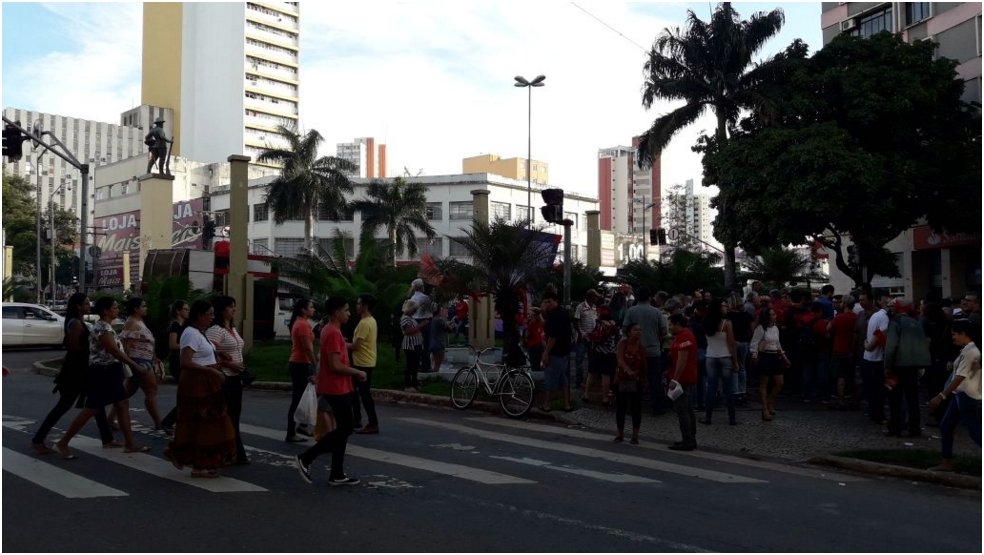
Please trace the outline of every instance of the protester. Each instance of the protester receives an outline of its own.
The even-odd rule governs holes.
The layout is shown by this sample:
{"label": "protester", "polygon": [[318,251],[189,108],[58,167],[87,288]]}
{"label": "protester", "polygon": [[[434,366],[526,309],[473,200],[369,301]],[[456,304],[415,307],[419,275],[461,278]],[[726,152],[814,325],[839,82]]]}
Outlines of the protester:
{"label": "protester", "polygon": [[702,324],[707,340],[705,407],[705,418],[700,421],[704,424],[711,424],[715,398],[719,380],[722,382],[722,394],[726,403],[730,425],[737,425],[736,416],[734,386],[735,370],[737,366],[737,349],[731,321],[725,318],[729,308],[728,302],[716,302],[712,300]]}
{"label": "protester", "polygon": [[961,348],[958,358],[952,363],[953,371],[952,378],[941,393],[930,400],[929,407],[932,411],[952,397],[940,426],[942,463],[929,469],[936,471],[953,471],[953,446],[955,431],[960,422],[964,423],[972,440],[979,446],[982,442],[981,435],[981,406],[982,399],[981,376],[981,354],[977,344],[980,339],[980,326],[967,320],[952,322],[951,327],[954,344]]}
{"label": "protester", "polygon": [[854,312],[855,300],[852,295],[845,295],[841,301],[843,307],[827,325],[828,332],[832,339],[832,352],[830,365],[831,373],[836,381],[836,396],[833,407],[842,410],[847,409],[852,403],[855,384],[855,330],[857,325],[858,315]]}
{"label": "protester", "polygon": [[745,309],[740,297],[732,296],[729,303],[730,307],[726,317],[731,322],[736,348],[738,364],[735,375],[736,375],[734,391],[736,398],[736,404],[744,405],[747,392],[747,384],[749,380],[748,356],[750,343],[754,324],[754,316]]}
{"label": "protester", "polygon": [[[929,346],[931,362],[926,371],[925,378],[928,395],[935,396],[943,391],[949,374],[947,367],[958,355],[959,350],[955,348],[949,319],[944,312],[940,302],[933,300],[923,302],[921,324],[924,332],[929,342]],[[940,403],[938,407],[931,411],[927,425],[932,426],[939,426],[946,411],[946,403]]]}
{"label": "protester", "polygon": [[911,305],[907,300],[900,298],[894,300],[891,320],[887,329],[884,362],[886,375],[894,378],[897,382],[889,392],[890,417],[886,435],[900,436],[902,428],[902,402],[905,397],[907,429],[910,437],[917,437],[921,435],[921,424],[918,391],[919,370],[930,366],[931,360],[927,339],[919,322],[910,315]]}
{"label": "protester", "polygon": [[[288,324],[291,340],[291,350],[288,363],[288,372],[291,379],[291,401],[287,416],[287,429],[285,441],[289,443],[297,443],[306,442],[307,438],[301,437],[294,415],[308,384],[314,382],[316,359],[314,352],[314,334],[310,319],[315,315],[315,304],[309,299],[297,299],[294,304],[291,318]],[[314,430],[305,430],[306,435],[311,435]]]}
{"label": "protester", "polygon": [[157,405],[158,384],[154,370],[154,366],[160,364],[155,353],[155,336],[145,323],[148,308],[145,301],[139,297],[132,297],[125,304],[128,317],[119,336],[126,354],[139,364],[139,368],[135,369],[132,376],[126,381],[126,389],[128,397],[132,396],[139,387],[144,393],[146,410],[152,421],[155,429],[162,429],[162,422]]}
{"label": "protester", "polygon": [[696,419],[694,409],[694,394],[697,381],[697,341],[689,327],[687,320],[683,315],[675,314],[669,318],[669,329],[675,338],[670,349],[670,366],[666,372],[672,390],[678,387],[682,390],[673,402],[673,406],[678,418],[681,440],[670,445],[671,450],[690,451],[696,449]]}
{"label": "protester", "polygon": [[[350,315],[348,304],[343,298],[333,297],[326,300],[325,311],[328,322],[321,331],[319,368],[317,377],[318,413],[332,413],[335,423],[334,428],[329,431],[313,446],[294,459],[302,478],[308,483],[312,483],[310,466],[317,457],[326,453],[331,453],[331,469],[328,482],[332,486],[359,484],[358,478],[347,476],[344,471],[344,458],[348,439],[353,427],[353,410],[351,406],[351,395],[354,390],[352,377],[364,382],[368,376],[364,371],[351,367],[347,346],[340,328],[348,322]],[[404,314],[408,317],[412,313],[409,309],[412,304],[409,300],[405,305]]]}
{"label": "protester", "polygon": [[600,384],[600,391],[598,395],[598,400],[610,406],[612,397],[611,384],[616,372],[617,363],[616,350],[620,334],[619,329],[613,320],[609,307],[602,306],[598,308],[598,318],[594,329],[587,335],[590,359],[588,369],[588,374],[581,396],[582,401],[589,401],[592,388]]}
{"label": "protester", "polygon": [[[74,293],[67,302],[66,314],[64,322],[66,353],[60,370],[55,379],[55,387],[53,392],[59,392],[59,400],[46,417],[32,439],[31,447],[37,454],[48,454],[53,451],[44,443],[47,435],[60,418],[68,412],[73,405],[80,408],[84,406],[88,374],[89,346],[89,330],[83,317],[90,312],[90,303],[84,293]],[[104,410],[98,410],[94,414],[104,448],[123,448],[123,444],[115,441]]]}
{"label": "protester", "polygon": [[219,368],[225,376],[223,391],[226,397],[226,409],[234,428],[237,451],[236,465],[250,465],[240,433],[240,419],[242,411],[243,388],[242,373],[246,371],[243,354],[244,341],[236,329],[234,322],[237,311],[236,301],[232,297],[221,296],[213,299],[214,319],[212,325],[206,332],[207,339],[214,344],[219,363]]}
{"label": "protester", "polygon": [[430,322],[430,340],[429,347],[425,356],[431,356],[431,362],[430,367],[432,372],[438,372],[443,364],[448,344],[448,334],[454,328],[445,315],[447,309],[438,309],[434,315]]}
{"label": "protester", "polygon": [[464,335],[464,344],[467,348],[469,344],[468,334],[469,312],[469,303],[464,297],[460,297],[454,306],[454,312],[455,332],[453,339],[457,344],[460,337]]}
{"label": "protester", "polygon": [[420,336],[420,342],[422,353],[417,363],[419,372],[431,372],[431,367],[430,360],[427,350],[430,344],[430,328],[429,324],[434,315],[434,304],[430,296],[425,293],[425,285],[423,279],[417,278],[412,281],[410,291],[409,300],[413,301],[417,306],[417,310],[412,316],[416,323],[418,332]]}
{"label": "protester", "polygon": [[[376,321],[373,316],[372,311],[376,303],[376,298],[369,294],[362,294],[356,300],[356,310],[360,319],[353,334],[353,341],[348,346],[352,353],[353,367],[365,373],[365,379],[355,381],[356,395],[353,395],[353,414],[358,434],[379,434],[378,418],[371,392],[372,380],[372,375],[377,363],[377,342],[378,330]],[[360,404],[365,407],[368,423],[364,428],[361,424],[361,411]]]}
{"label": "protester", "polygon": [[[170,311],[170,321],[167,331],[169,354],[168,366],[169,372],[173,378],[175,383],[180,383],[181,368],[180,351],[180,338],[184,330],[190,309],[190,305],[185,300],[177,300],[172,305]],[[177,408],[176,406],[162,419],[162,426],[168,433],[172,433],[177,417]]]}
{"label": "protester", "polygon": [[416,393],[418,384],[418,373],[420,369],[420,362],[423,355],[423,346],[422,328],[427,326],[428,320],[418,321],[412,316],[418,312],[418,305],[412,300],[408,300],[403,303],[400,324],[403,335],[402,347],[406,361],[404,369],[404,391]]}
{"label": "protester", "polygon": [[73,459],[77,458],[68,448],[69,442],[96,413],[105,410],[106,405],[112,405],[116,410],[120,426],[125,442],[125,453],[148,452],[150,447],[141,446],[136,443],[132,433],[128,402],[124,385],[124,363],[132,369],[139,365],[124,353],[120,347],[112,323],[117,318],[119,310],[115,299],[109,296],[100,298],[95,302],[94,311],[100,318],[93,326],[89,339],[89,364],[86,391],[85,407],[73,421],[63,437],[52,447],[64,459]]}
{"label": "protester", "polygon": [[227,378],[221,370],[217,359],[215,346],[205,334],[214,319],[214,309],[209,301],[197,300],[191,305],[187,322],[180,339],[180,362],[182,369],[177,394],[177,422],[174,436],[164,454],[179,471],[186,465],[192,466],[191,476],[198,478],[219,478],[217,469],[231,465],[237,458],[236,432],[227,410],[227,403],[223,385]]}
{"label": "protester", "polygon": [[878,309],[868,320],[867,330],[865,338],[862,366],[862,374],[863,386],[867,403],[867,415],[870,420],[877,423],[885,422],[884,405],[884,350],[886,339],[886,333],[890,320],[889,314],[891,298],[883,295]]}
{"label": "protester", "polygon": [[642,329],[642,342],[647,355],[646,367],[648,375],[646,381],[654,414],[664,414],[664,393],[661,374],[662,368],[660,358],[662,354],[662,339],[667,333],[667,321],[661,310],[651,305],[652,292],[648,286],[640,286],[636,293],[637,303],[626,310],[624,318],[621,324],[623,329],[627,329],[631,324],[639,324]]}
{"label": "protester", "polygon": [[623,442],[626,411],[627,408],[632,418],[632,429],[631,444],[638,444],[641,424],[641,413],[642,395],[647,377],[646,366],[647,359],[645,349],[642,344],[642,330],[640,324],[631,324],[627,330],[625,338],[621,339],[617,346],[616,357],[615,386],[617,434],[613,441],[618,442]]}
{"label": "protester", "polygon": [[762,407],[762,421],[771,421],[775,415],[775,402],[784,384],[784,366],[789,367],[789,361],[781,345],[779,330],[776,324],[776,311],[770,308],[762,311],[757,325],[754,331],[750,346],[752,364],[756,365],[759,381],[759,394]]}
{"label": "protester", "polygon": [[575,366],[574,387],[580,390],[583,385],[586,370],[585,365],[590,366],[590,360],[589,356],[590,344],[587,335],[594,330],[598,316],[596,307],[600,295],[593,289],[589,289],[586,293],[583,301],[576,306],[574,313],[574,318],[577,334],[576,340],[573,345],[575,357],[574,366]]}
{"label": "protester", "polygon": [[566,413],[572,410],[569,382],[569,373],[570,363],[569,358],[572,345],[572,330],[569,317],[566,310],[560,306],[556,293],[548,292],[543,295],[541,303],[541,309],[545,319],[545,334],[546,340],[541,362],[544,372],[544,402],[542,410],[546,412],[550,412],[552,400],[558,396],[562,398]]}
{"label": "protester", "polygon": [[541,361],[545,342],[544,321],[541,314],[541,308],[537,307],[532,307],[530,316],[527,321],[527,325],[524,336],[525,344],[531,369],[531,372],[537,372],[541,370]]}

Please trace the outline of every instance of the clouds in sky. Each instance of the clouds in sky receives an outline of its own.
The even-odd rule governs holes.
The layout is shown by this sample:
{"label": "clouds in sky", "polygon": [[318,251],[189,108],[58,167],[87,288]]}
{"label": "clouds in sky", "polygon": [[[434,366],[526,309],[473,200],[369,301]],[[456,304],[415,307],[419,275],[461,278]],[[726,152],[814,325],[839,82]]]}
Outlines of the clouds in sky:
{"label": "clouds in sky", "polygon": [[[671,106],[661,105],[648,112],[641,107],[643,51],[663,28],[682,25],[688,4],[632,4],[586,0],[574,3],[553,0],[517,2],[401,2],[372,0],[357,2],[301,2],[301,127],[318,129],[326,138],[325,154],[334,154],[334,143],[371,135],[388,145],[388,171],[393,175],[408,170],[433,175],[460,172],[461,158],[484,153],[525,157],[527,149],[527,90],[513,87],[513,76],[547,75],[545,86],[532,91],[532,156],[549,164],[550,184],[595,197],[598,148],[626,145]],[[3,105],[113,122],[140,99],[141,4],[46,4],[44,22],[51,33],[60,30],[63,47],[19,60],[5,55]],[[689,150],[700,131],[714,128],[710,119],[697,123],[674,139],[663,156],[663,187],[700,176],[699,158]],[[27,94],[8,85],[12,83],[39,83]],[[770,54],[791,41],[792,35],[766,47]],[[744,18],[753,11],[737,6]]]}

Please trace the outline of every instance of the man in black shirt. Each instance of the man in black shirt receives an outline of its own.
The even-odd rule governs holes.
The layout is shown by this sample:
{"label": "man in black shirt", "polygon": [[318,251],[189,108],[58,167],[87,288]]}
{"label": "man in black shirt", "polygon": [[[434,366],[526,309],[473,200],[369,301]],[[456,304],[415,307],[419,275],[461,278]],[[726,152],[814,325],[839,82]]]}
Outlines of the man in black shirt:
{"label": "man in black shirt", "polygon": [[542,358],[542,367],[544,371],[545,393],[543,410],[549,413],[552,400],[560,393],[564,402],[564,411],[572,411],[569,383],[569,356],[571,348],[572,333],[571,322],[566,310],[559,305],[556,293],[548,292],[543,295],[541,303],[541,310],[544,316],[546,342]]}

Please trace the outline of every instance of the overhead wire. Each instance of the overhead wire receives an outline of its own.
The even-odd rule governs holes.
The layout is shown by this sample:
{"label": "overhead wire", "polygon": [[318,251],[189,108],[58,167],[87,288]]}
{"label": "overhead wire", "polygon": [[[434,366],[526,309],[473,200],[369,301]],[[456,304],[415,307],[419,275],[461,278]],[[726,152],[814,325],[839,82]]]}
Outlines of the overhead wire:
{"label": "overhead wire", "polygon": [[649,50],[631,39],[614,27],[593,14],[582,7],[572,0],[571,4],[575,7],[583,12],[623,38],[637,47],[645,53],[649,55]]}

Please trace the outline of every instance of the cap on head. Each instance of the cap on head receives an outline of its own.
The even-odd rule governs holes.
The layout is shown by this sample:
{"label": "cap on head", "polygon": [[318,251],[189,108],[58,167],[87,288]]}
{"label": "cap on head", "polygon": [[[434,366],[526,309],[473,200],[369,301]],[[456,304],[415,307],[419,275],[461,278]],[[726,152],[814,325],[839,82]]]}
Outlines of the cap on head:
{"label": "cap on head", "polygon": [[159,117],[153,122],[156,124],[161,124],[165,123],[165,121],[164,119]]}

